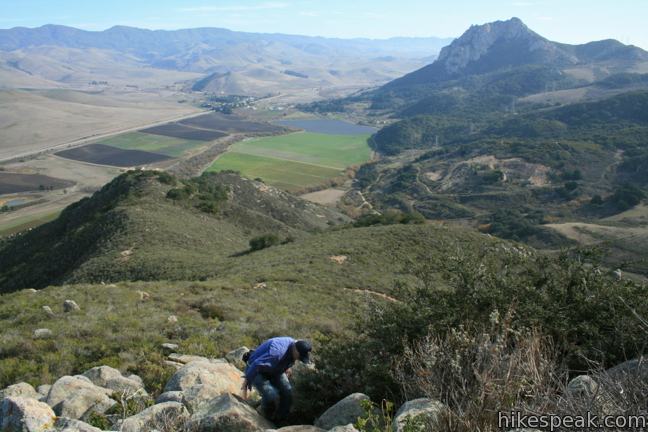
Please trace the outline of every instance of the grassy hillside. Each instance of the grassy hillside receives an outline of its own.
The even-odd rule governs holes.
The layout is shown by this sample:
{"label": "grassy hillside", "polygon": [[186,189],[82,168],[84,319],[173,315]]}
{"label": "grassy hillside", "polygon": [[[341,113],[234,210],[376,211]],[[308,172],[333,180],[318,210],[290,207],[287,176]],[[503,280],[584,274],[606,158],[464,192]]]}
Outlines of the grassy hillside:
{"label": "grassy hillside", "polygon": [[[444,288],[448,276],[441,262],[461,250],[497,256],[524,251],[478,233],[435,225],[393,225],[367,228],[350,228],[310,235],[294,242],[222,261],[217,268],[205,268],[214,272],[208,281],[181,282],[160,281],[50,287],[36,293],[26,290],[2,295],[0,305],[0,325],[9,330],[3,333],[3,343],[0,349],[0,387],[23,379],[36,384],[51,382],[54,377],[84,370],[93,365],[108,364],[138,372],[154,387],[164,372],[161,363],[160,344],[167,341],[180,343],[181,351],[194,354],[219,355],[242,344],[253,345],[268,336],[280,334],[314,337],[319,332],[328,334],[350,331],[350,324],[371,298],[381,302],[390,301],[379,294],[397,295],[396,286],[413,278],[408,273],[416,261],[436,262],[437,288]],[[38,328],[49,328],[56,334],[52,340],[32,340],[31,333]],[[73,314],[63,314],[61,305],[65,299],[73,299],[81,305],[81,311]],[[50,317],[41,310],[44,305],[51,306],[57,316]],[[164,254],[173,253],[177,245],[168,241]],[[151,299],[144,301],[140,300],[138,290],[149,292]],[[168,315],[176,315],[179,323],[168,323]],[[192,225],[185,225],[185,232],[191,234]]]}
{"label": "grassy hillside", "polygon": [[231,255],[246,251],[251,237],[273,232],[283,239],[303,236],[308,232],[322,229],[346,221],[345,217],[329,209],[322,208],[260,183],[244,179],[233,173],[211,174],[181,183],[166,174],[151,172],[130,172],[115,179],[92,197],[76,203],[64,210],[55,221],[5,240],[0,246],[0,259],[4,263],[0,275],[0,285],[5,292],[28,287],[40,287],[68,282],[104,282],[120,280],[196,279],[214,273],[222,260]]}

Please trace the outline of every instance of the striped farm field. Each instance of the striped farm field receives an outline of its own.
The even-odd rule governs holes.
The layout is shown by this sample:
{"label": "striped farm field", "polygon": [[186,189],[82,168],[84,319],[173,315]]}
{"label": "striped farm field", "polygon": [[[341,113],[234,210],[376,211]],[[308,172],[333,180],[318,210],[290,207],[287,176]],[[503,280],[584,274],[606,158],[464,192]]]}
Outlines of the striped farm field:
{"label": "striped farm field", "polygon": [[160,154],[171,157],[181,157],[187,152],[202,146],[206,145],[204,141],[190,140],[160,135],[149,134],[140,132],[132,132],[108,138],[98,142],[101,144],[126,150],[137,150]]}
{"label": "striped farm field", "polygon": [[347,167],[364,163],[370,159],[371,151],[367,143],[368,135],[332,135],[301,132],[286,135],[247,140],[232,145],[227,153],[220,156],[207,171],[235,170],[250,178],[260,178],[268,184],[290,191],[294,191],[318,185],[340,175]]}

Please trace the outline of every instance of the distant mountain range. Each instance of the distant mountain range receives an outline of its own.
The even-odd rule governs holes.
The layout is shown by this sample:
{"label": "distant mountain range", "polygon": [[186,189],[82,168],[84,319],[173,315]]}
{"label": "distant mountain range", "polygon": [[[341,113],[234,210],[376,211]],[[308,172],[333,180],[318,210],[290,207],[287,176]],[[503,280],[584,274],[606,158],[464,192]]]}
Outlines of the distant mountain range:
{"label": "distant mountain range", "polygon": [[212,74],[214,83],[207,89],[228,93],[242,93],[248,86],[250,94],[273,91],[271,87],[279,85],[279,89],[340,85],[383,83],[423,65],[437,54],[452,39],[434,38],[395,38],[382,40],[360,39],[337,39],[277,34],[262,34],[238,32],[216,28],[201,28],[171,31],[142,29],[120,26],[97,32],[56,25],[47,25],[37,28],[17,28],[0,30],[0,67],[6,74],[10,71],[22,79],[14,78],[19,83],[29,82],[26,76],[70,84],[85,83],[94,72],[96,80],[116,82],[116,75],[125,83],[137,84],[138,70],[121,77],[109,69],[140,69],[139,74],[151,74],[150,69],[206,74]]}

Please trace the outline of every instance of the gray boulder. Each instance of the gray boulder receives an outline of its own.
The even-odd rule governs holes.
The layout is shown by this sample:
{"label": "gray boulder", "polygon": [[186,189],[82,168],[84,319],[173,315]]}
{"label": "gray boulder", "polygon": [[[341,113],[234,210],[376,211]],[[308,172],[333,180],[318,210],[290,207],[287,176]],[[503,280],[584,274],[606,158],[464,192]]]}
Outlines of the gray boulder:
{"label": "gray boulder", "polygon": [[73,300],[65,300],[63,306],[64,312],[68,313],[71,312],[78,311],[80,310],[80,306]]}
{"label": "gray boulder", "polygon": [[434,430],[440,420],[440,416],[446,408],[444,404],[435,400],[424,398],[407,401],[397,412],[392,423],[392,430],[395,432],[402,432],[408,423],[415,421],[421,431],[429,431]]}
{"label": "gray boulder", "polygon": [[42,307],[43,310],[48,317],[50,317],[50,318],[55,316],[55,314],[51,308],[51,307],[46,305]]}
{"label": "gray boulder", "polygon": [[126,377],[126,378],[139,384],[141,388],[144,388],[144,383],[142,379],[138,375],[132,374]]}
{"label": "gray boulder", "polygon": [[39,400],[45,402],[46,399],[52,386],[47,384],[45,385],[41,385],[36,389],[39,395]]}
{"label": "gray boulder", "polygon": [[156,399],[155,403],[158,404],[165,402],[174,402],[183,403],[184,401],[184,396],[183,392],[179,391],[171,391],[163,393]]}
{"label": "gray boulder", "polygon": [[42,328],[34,330],[33,334],[33,338],[36,339],[48,339],[53,337],[53,332],[49,329],[45,328]]}
{"label": "gray boulder", "polygon": [[182,430],[184,425],[189,418],[189,414],[186,408],[181,403],[175,402],[166,402],[154,405],[134,416],[126,418],[123,422],[120,429],[121,432],[140,432],[156,430],[164,430],[168,431],[175,430]]}
{"label": "gray boulder", "polygon": [[171,343],[163,343],[161,346],[164,352],[171,353],[175,352],[179,349],[179,345]]}
{"label": "gray boulder", "polygon": [[267,430],[264,432],[328,432],[323,429],[314,426],[308,425],[295,425],[283,427],[279,429],[273,429]]}
{"label": "gray boulder", "polygon": [[362,402],[371,400],[368,396],[360,393],[355,393],[346,397],[331,407],[315,421],[315,426],[328,430],[338,426],[342,426],[350,424],[355,424],[358,418],[363,416],[365,412],[362,406]]}
{"label": "gray boulder", "polygon": [[189,429],[199,432],[260,432],[275,428],[270,422],[261,416],[241,398],[232,394],[227,393],[202,405],[191,417],[189,424]]}
{"label": "gray boulder", "polygon": [[618,380],[626,378],[645,380],[648,380],[648,358],[642,356],[642,357],[624,362],[606,371],[606,374],[613,379]]}
{"label": "gray boulder", "polygon": [[0,431],[14,432],[40,432],[53,430],[55,419],[55,413],[48,405],[35,399],[19,397],[5,397],[0,404]]}
{"label": "gray boulder", "polygon": [[58,417],[55,426],[57,432],[102,432],[101,429],[97,428],[79,420],[71,419],[63,417]]}
{"label": "gray boulder", "polygon": [[192,411],[198,410],[199,406],[225,393],[238,393],[243,384],[242,372],[233,366],[227,363],[217,363],[202,361],[198,361],[189,363],[177,371],[169,381],[165,387],[164,392],[177,391],[181,391],[184,395],[184,401]]}
{"label": "gray boulder", "polygon": [[18,397],[35,399],[39,399],[41,397],[36,390],[31,385],[27,383],[22,382],[17,384],[12,385],[0,391],[0,401],[5,398],[10,397]]}
{"label": "gray boulder", "polygon": [[239,368],[245,368],[245,363],[242,358],[244,354],[251,350],[244,346],[231,351],[225,355],[225,359],[230,363],[234,365]]}
{"label": "gray boulder", "polygon": [[57,415],[74,419],[86,419],[92,412],[103,413],[116,404],[116,402],[108,396],[113,391],[94,385],[87,377],[81,376],[64,376],[58,380],[53,384],[46,400],[47,404],[53,408]]}
{"label": "gray boulder", "polygon": [[358,432],[358,430],[352,425],[354,424],[349,424],[347,425],[341,426],[337,426],[329,430],[329,432]]}
{"label": "gray boulder", "polygon": [[200,361],[212,363],[227,363],[227,360],[223,359],[212,359],[200,356],[190,355],[184,354],[172,353],[168,355],[168,359],[175,362],[179,363],[186,364],[193,362]]}
{"label": "gray boulder", "polygon": [[131,394],[140,391],[144,396],[145,394],[141,380],[137,380],[129,378],[123,376],[120,371],[108,366],[97,366],[83,373],[83,376],[87,377],[93,384],[118,392],[126,392]]}
{"label": "gray boulder", "polygon": [[567,386],[566,393],[573,397],[584,398],[589,398],[593,397],[599,393],[599,386],[597,382],[591,377],[586,375],[581,375],[576,377],[569,382]]}

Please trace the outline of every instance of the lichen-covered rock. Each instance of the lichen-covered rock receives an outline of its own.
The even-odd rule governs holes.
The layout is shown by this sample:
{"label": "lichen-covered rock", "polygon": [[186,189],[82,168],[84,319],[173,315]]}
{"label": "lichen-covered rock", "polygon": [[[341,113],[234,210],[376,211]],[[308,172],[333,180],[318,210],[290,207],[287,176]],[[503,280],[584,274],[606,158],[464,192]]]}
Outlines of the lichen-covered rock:
{"label": "lichen-covered rock", "polygon": [[226,393],[237,393],[242,386],[243,381],[242,372],[233,366],[227,363],[217,363],[202,361],[198,361],[189,363],[176,372],[165,387],[164,392],[175,391],[182,391],[184,395],[184,403],[193,411],[197,410],[200,405]]}
{"label": "lichen-covered rock", "polygon": [[39,399],[41,397],[36,390],[31,385],[27,383],[22,382],[10,386],[0,391],[0,401],[7,397],[18,397],[35,399]]}
{"label": "lichen-covered rock", "polygon": [[315,426],[328,430],[338,426],[343,426],[349,424],[355,424],[358,418],[364,416],[364,410],[362,406],[363,401],[367,401],[371,399],[368,396],[361,393],[355,393],[346,397],[334,405],[330,408],[315,421]]}
{"label": "lichen-covered rock", "polygon": [[35,399],[19,397],[5,397],[0,404],[0,431],[14,432],[36,432],[53,431],[55,420],[55,413],[48,405]]}
{"label": "lichen-covered rock", "polygon": [[47,404],[52,407],[57,415],[74,419],[86,419],[92,412],[103,413],[116,404],[116,402],[107,396],[113,391],[94,385],[86,376],[65,376],[54,382],[46,400]]}
{"label": "lichen-covered rock", "polygon": [[183,392],[179,391],[168,391],[170,392],[165,392],[160,395],[156,400],[156,404],[159,404],[165,402],[174,402],[183,403],[184,401],[184,396]]}
{"label": "lichen-covered rock", "polygon": [[435,400],[424,398],[407,401],[397,412],[392,423],[392,428],[394,432],[402,432],[406,427],[409,422],[420,422],[419,425],[427,431],[433,431],[438,423],[441,415],[446,408],[444,404]]}
{"label": "lichen-covered rock", "polygon": [[189,429],[201,432],[260,432],[275,428],[270,422],[261,416],[241,398],[232,394],[227,393],[201,406],[199,410],[192,415],[189,424]]}
{"label": "lichen-covered rock", "polygon": [[189,415],[188,411],[181,403],[175,402],[166,402],[154,405],[134,416],[126,418],[123,422],[120,429],[121,432],[139,432],[157,430],[182,430],[183,425],[187,422]]}
{"label": "lichen-covered rock", "polygon": [[97,428],[79,420],[71,419],[63,417],[59,417],[56,421],[55,427],[57,432],[102,432],[101,429]]}
{"label": "lichen-covered rock", "polygon": [[128,378],[123,376],[120,371],[108,366],[97,366],[83,373],[83,376],[87,377],[93,384],[118,392],[123,392],[134,393],[138,391],[145,394],[141,381]]}

